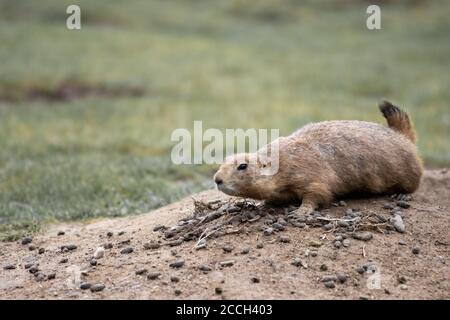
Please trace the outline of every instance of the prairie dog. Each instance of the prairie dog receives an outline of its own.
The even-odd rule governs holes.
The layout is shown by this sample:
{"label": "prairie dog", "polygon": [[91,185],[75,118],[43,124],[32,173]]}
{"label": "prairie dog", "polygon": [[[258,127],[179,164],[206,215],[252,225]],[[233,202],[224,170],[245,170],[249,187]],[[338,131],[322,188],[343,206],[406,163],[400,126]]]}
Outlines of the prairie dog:
{"label": "prairie dog", "polygon": [[[423,170],[422,162],[417,153],[415,131],[407,113],[385,100],[378,107],[387,121],[388,127],[375,123],[355,120],[343,121],[326,121],[306,125],[289,136],[279,138],[279,171],[273,175],[262,175],[263,164],[259,161],[249,161],[258,158],[261,149],[255,153],[239,154],[228,157],[214,176],[218,189],[229,195],[264,200],[273,203],[302,203],[298,213],[310,213],[320,206],[328,206],[334,198],[353,193],[379,194],[400,193],[413,193],[419,186]],[[264,147],[270,147],[274,142]]]}

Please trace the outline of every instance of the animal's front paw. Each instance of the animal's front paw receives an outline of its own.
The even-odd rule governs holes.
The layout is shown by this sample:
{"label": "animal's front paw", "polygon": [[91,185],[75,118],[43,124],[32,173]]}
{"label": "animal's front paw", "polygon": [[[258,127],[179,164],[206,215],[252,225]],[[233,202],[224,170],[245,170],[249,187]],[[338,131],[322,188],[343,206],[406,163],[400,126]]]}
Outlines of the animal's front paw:
{"label": "animal's front paw", "polygon": [[298,209],[294,211],[295,214],[302,215],[306,215],[310,214],[314,211],[314,207],[310,206],[303,205],[298,208]]}

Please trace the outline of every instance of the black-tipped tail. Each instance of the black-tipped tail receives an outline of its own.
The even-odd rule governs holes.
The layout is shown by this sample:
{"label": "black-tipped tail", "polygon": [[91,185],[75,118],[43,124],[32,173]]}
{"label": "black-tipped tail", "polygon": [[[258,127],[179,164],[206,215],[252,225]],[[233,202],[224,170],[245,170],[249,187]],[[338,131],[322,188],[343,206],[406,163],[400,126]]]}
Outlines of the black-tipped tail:
{"label": "black-tipped tail", "polygon": [[395,130],[396,130],[404,135],[415,144],[416,140],[415,131],[413,125],[410,120],[408,114],[396,106],[391,103],[387,101],[384,101],[379,104],[379,108],[383,115],[387,120],[388,126]]}

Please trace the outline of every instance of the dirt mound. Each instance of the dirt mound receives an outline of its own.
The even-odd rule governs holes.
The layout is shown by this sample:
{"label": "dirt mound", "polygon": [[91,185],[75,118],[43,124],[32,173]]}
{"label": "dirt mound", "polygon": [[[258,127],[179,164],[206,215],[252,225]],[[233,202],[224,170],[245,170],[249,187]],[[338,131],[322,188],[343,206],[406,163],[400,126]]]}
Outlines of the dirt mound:
{"label": "dirt mound", "polygon": [[0,243],[0,298],[7,299],[218,299],[254,298],[273,299],[360,299],[450,298],[450,284],[448,263],[450,239],[450,173],[445,170],[426,171],[421,188],[413,197],[388,197],[346,200],[326,210],[307,216],[297,216],[292,208],[270,208],[261,203],[228,197],[216,191],[206,191],[144,215],[95,222],[85,225],[60,225],[52,227],[44,234],[14,243]]}

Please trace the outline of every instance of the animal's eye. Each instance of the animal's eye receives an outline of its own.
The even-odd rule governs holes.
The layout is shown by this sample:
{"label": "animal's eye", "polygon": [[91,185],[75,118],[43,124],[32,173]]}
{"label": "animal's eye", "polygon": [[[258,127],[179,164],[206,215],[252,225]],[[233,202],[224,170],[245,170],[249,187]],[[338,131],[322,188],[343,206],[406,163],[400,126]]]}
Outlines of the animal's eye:
{"label": "animal's eye", "polygon": [[239,165],[237,169],[238,170],[243,170],[247,169],[248,165],[245,163],[243,163]]}

